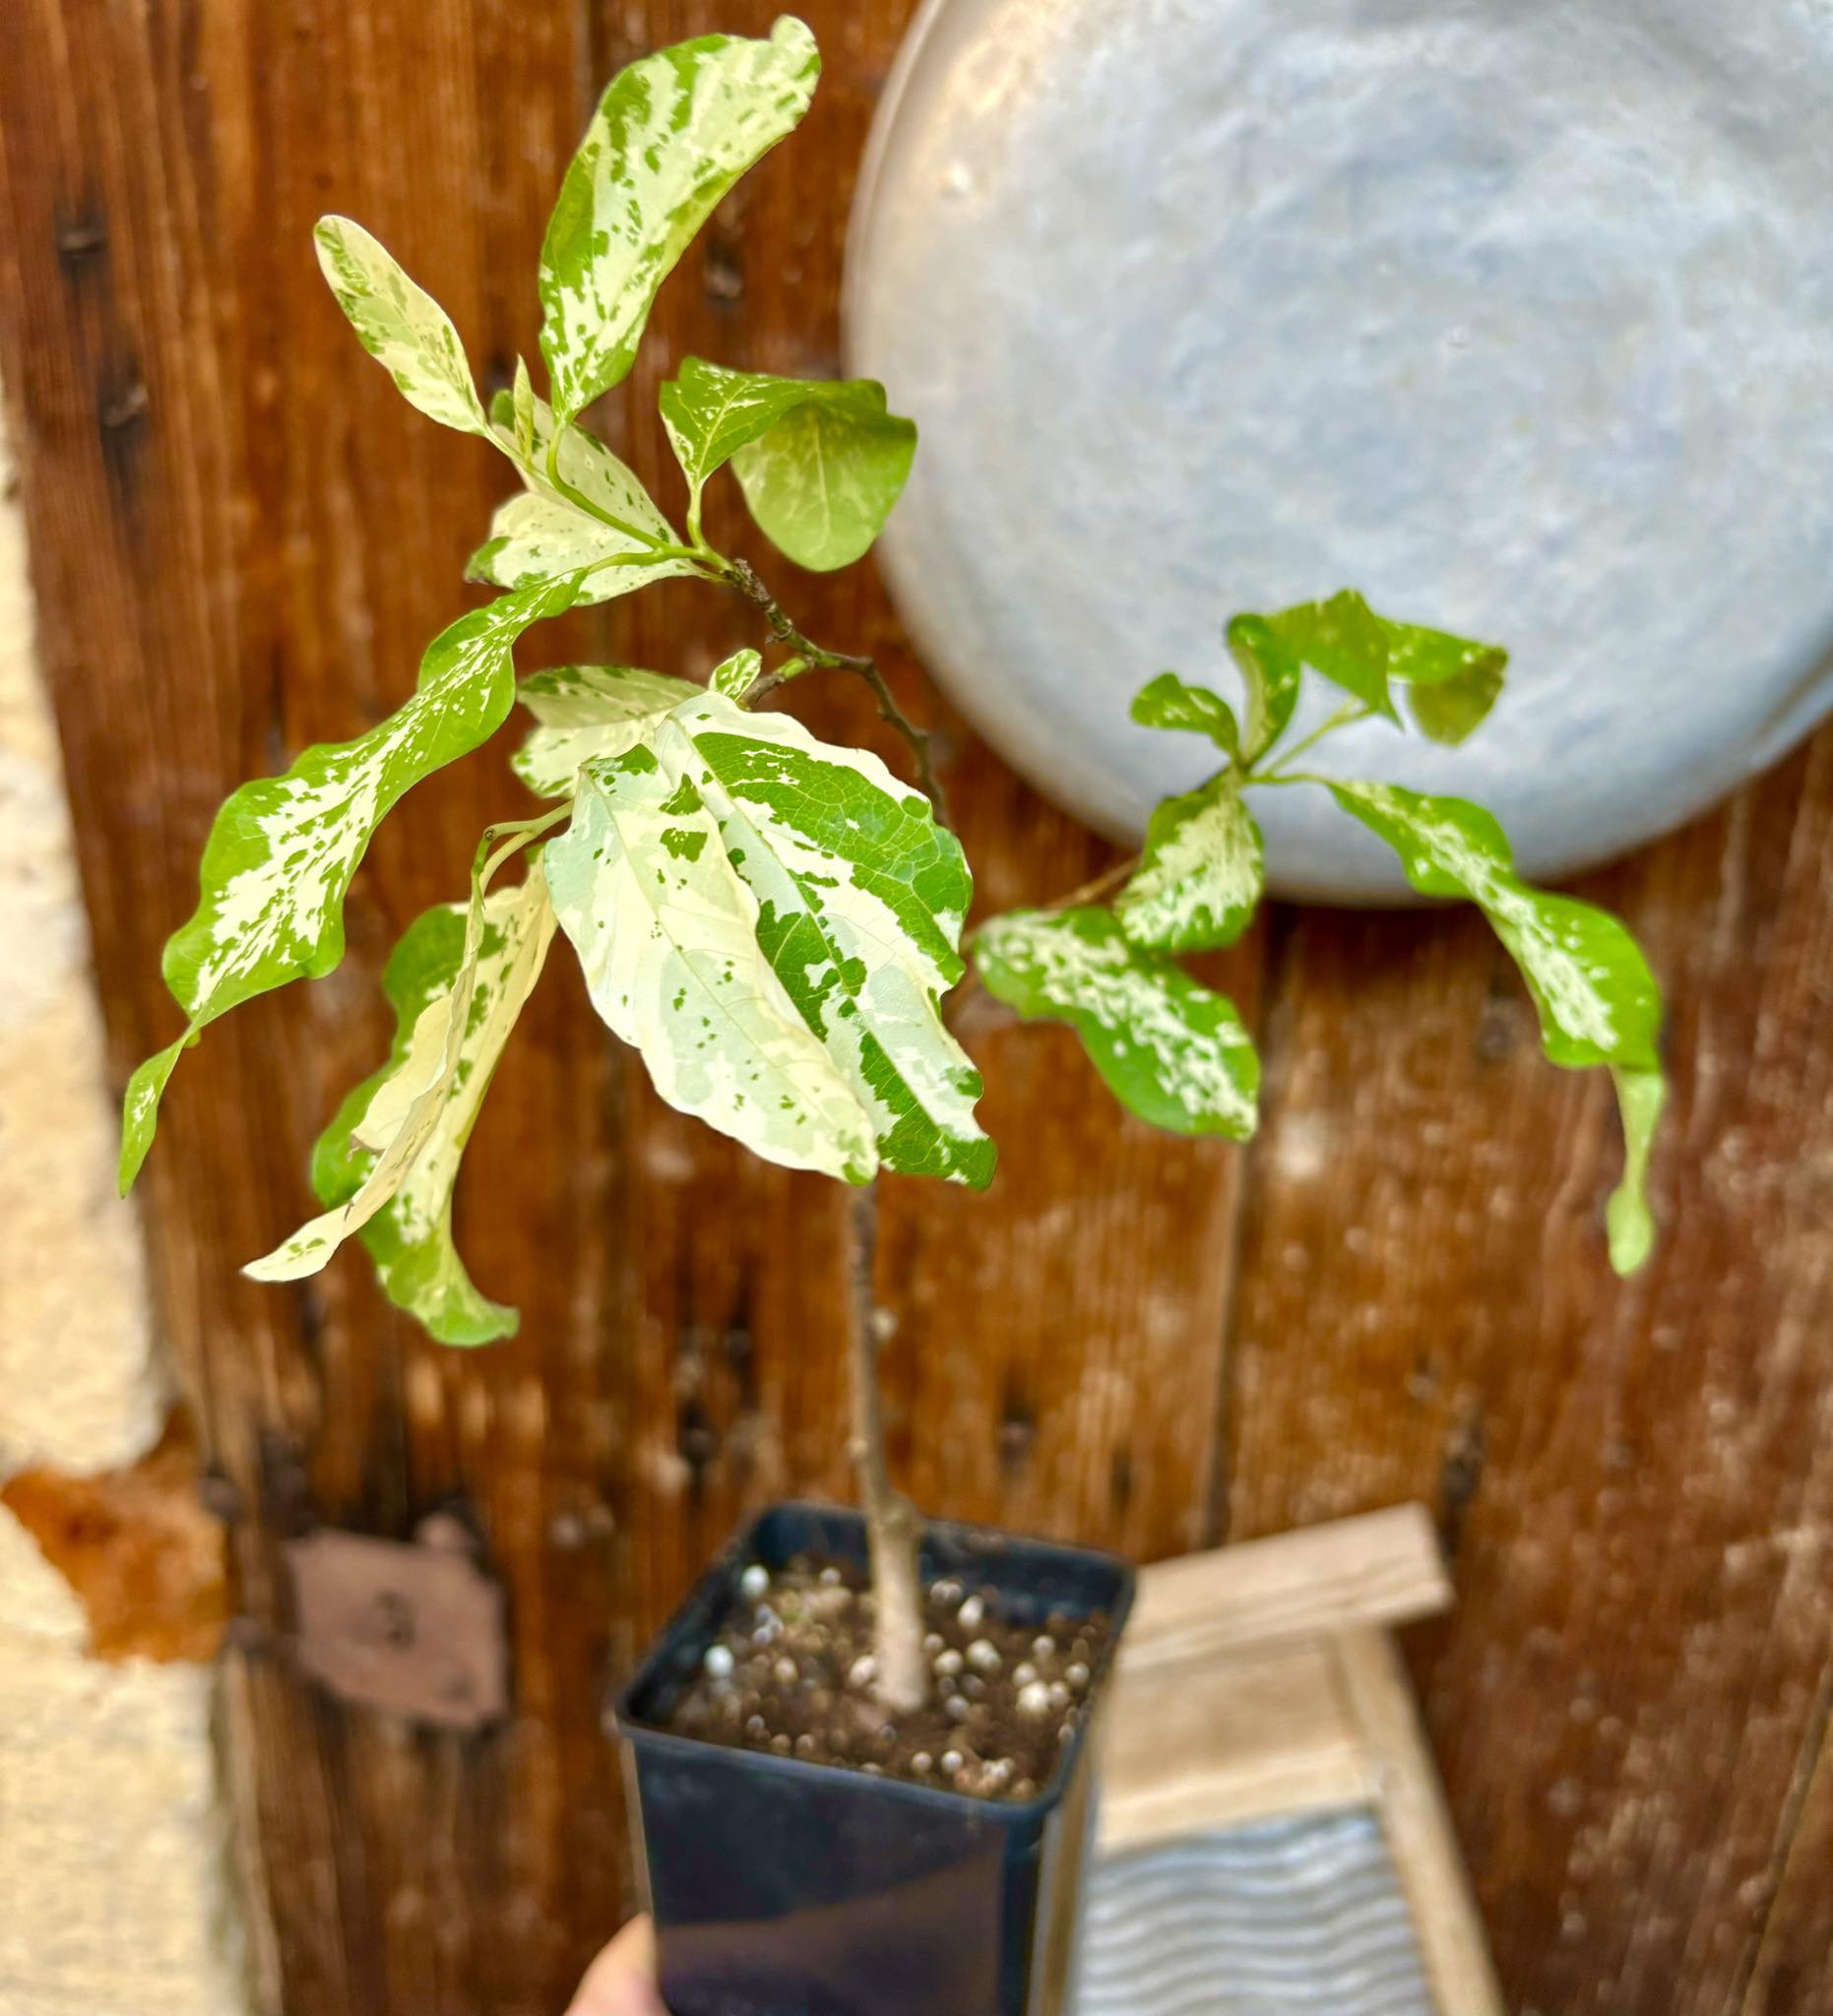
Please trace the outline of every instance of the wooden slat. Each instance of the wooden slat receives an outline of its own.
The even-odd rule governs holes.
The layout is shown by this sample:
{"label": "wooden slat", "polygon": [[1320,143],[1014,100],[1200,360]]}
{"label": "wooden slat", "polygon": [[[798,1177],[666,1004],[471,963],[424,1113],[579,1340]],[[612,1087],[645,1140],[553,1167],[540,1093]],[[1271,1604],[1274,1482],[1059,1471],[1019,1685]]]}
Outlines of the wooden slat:
{"label": "wooden slat", "polygon": [[1738,2016],[1797,2016],[1800,2011],[1821,2016],[1833,2005],[1833,1745],[1828,1744],[1826,1711],[1833,1703],[1832,1685],[1802,1752],[1802,1796],[1785,1808],[1777,1881],[1767,1906],[1746,1990],[1738,2005]]}
{"label": "wooden slat", "polygon": [[1425,1743],[1406,1670],[1389,1634],[1360,1625],[1337,1633],[1330,1649],[1333,1670],[1373,1780],[1382,1826],[1413,1920],[1427,1977],[1444,2016],[1504,2016],[1504,2007],[1443,1798]]}
{"label": "wooden slat", "polygon": [[1643,932],[1675,1004],[1669,1049],[1677,1090],[1654,1173],[1666,1243],[1643,1277],[1618,1287],[1605,1265],[1599,1219],[1620,1154],[1606,1082],[1552,1071],[1539,1059],[1530,1011],[1479,922],[1450,914],[1359,918],[1309,913],[1288,924],[1273,1006],[1269,1096],[1243,1253],[1230,1456],[1232,1532],[1245,1538],[1411,1493],[1437,1503],[1460,1594],[1450,1620],[1413,1640],[1430,1727],[1512,2002],[1574,2016],[1701,2016],[1724,2009],[1757,1939],[1773,1837],[1833,1638],[1825,1544],[1833,1510],[1833,1049],[1825,1040],[1833,937],[1824,866],[1833,838],[1833,736],[1825,735],[1724,810],[1587,887]]}
{"label": "wooden slat", "polygon": [[1408,1503],[1319,1526],[1159,1563],[1143,1571],[1120,1656],[1127,1672],[1209,1659],[1253,1647],[1360,1626],[1392,1626],[1436,1613],[1451,1604],[1452,1592],[1425,1508]]}

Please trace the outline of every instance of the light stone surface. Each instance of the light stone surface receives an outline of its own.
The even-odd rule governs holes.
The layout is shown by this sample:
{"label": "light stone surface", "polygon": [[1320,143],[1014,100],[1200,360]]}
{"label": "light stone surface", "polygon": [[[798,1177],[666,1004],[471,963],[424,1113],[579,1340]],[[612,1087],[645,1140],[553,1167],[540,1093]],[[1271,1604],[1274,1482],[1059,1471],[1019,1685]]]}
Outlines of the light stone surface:
{"label": "light stone surface", "polygon": [[54,725],[34,662],[24,529],[8,447],[0,432],[0,1476],[35,1463],[86,1474],[128,1464],[156,1440],[169,1405],[168,1387],[152,1353],[142,1253],[133,1208],[116,1198],[113,1179],[114,1106],[104,1083],[102,1040]]}
{"label": "light stone surface", "polygon": [[[213,1731],[221,1680],[215,1667],[91,1660],[88,1618],[78,1598],[12,1514],[0,1506],[0,2016],[244,2016],[249,2005]],[[31,1463],[84,1475],[129,1465],[158,1438],[170,1400],[153,1346],[134,1212],[112,1194],[113,1120],[55,736],[33,659],[23,526],[4,437],[0,433],[0,1480]]]}
{"label": "light stone surface", "polygon": [[[883,102],[853,223],[847,301],[849,368],[880,378],[922,430],[915,476],[880,548],[892,589],[929,665],[980,730],[1046,792],[1114,837],[1136,837],[1152,802],[1208,768],[1197,740],[1130,725],[1129,696],[1165,666],[1236,693],[1219,639],[1224,617],[1359,586],[1382,611],[1504,643],[1515,653],[1509,692],[1473,742],[1448,752],[1367,723],[1333,743],[1326,768],[1476,796],[1500,814],[1529,871],[1548,876],[1606,857],[1683,820],[1783,751],[1833,704],[1833,7],[1811,0],[1730,8],[1720,0],[929,0]],[[1403,887],[1387,850],[1314,790],[1257,793],[1275,887],[1286,893],[1386,901]]]}

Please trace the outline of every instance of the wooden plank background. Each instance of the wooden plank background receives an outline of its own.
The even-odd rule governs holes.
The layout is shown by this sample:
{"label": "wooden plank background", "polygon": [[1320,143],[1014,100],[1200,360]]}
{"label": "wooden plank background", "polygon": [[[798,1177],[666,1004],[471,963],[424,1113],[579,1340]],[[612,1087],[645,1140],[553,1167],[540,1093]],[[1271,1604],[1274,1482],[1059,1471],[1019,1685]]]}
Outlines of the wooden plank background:
{"label": "wooden plank background", "polygon": [[[1250,1152],[1169,1141],[1120,1118],[1061,1035],[987,1026],[976,1037],[1004,1164],[987,1198],[887,1181],[880,1253],[898,1467],[927,1507],[1161,1554],[1419,1495],[1441,1517],[1461,1602],[1408,1649],[1512,2005],[1547,2016],[1802,2016],[1833,2010],[1830,1537],[1833,1533],[1832,737],[1825,735],[1705,820],[1586,885],[1641,930],[1671,987],[1676,1098],[1654,1173],[1667,1243],[1644,1277],[1618,1288],[1604,1263],[1600,1213],[1619,1153],[1606,1083],[1542,1064],[1527,1004],[1485,932],[1467,918],[1276,910],[1220,969],[1261,1033],[1269,1077],[1264,1133]],[[846,1220],[837,1188],[764,1167],[658,1105],[557,959],[487,1105],[458,1215],[478,1280],[525,1310],[514,1344],[472,1355],[430,1348],[376,1300],[357,1258],[291,1292],[254,1288],[235,1269],[304,1214],[307,1144],[385,1040],[375,975],[416,910],[458,892],[475,830],[516,798],[492,755],[429,782],[370,852],[341,972],[240,1011],[184,1063],[145,1191],[159,1308],[234,1520],[236,1730],[288,2016],[546,2016],[626,1904],[622,1812],[598,1699],[743,1508],[790,1488],[838,1491]],[[598,85],[634,52],[714,26],[761,32],[761,0],[13,0],[0,10],[0,365],[25,481],[45,662],[60,715],[116,1076],[176,1029],[156,975],[216,802],[309,740],[353,734],[406,693],[420,647],[462,604],[458,568],[505,482],[491,454],[415,416],[351,341],[313,267],[309,225],[327,208],[358,216],[445,301],[491,385],[536,345],[532,267],[546,209]],[[682,350],[781,372],[833,371],[841,241],[853,169],[909,0],[819,0],[826,79],[805,130],[743,186],[665,290],[637,369],[603,423],[665,502],[678,495],[652,404]],[[480,1738],[432,1735],[339,1707],[293,1670],[280,1544],[315,1520],[400,1537],[438,1506],[461,1508],[512,1594],[516,1716]],[[1107,856],[953,725],[950,782],[987,904],[1059,893]],[[690,671],[745,636],[742,613],[707,588],[674,586],[574,626],[576,648]],[[815,634],[879,649],[912,704],[938,717],[869,569],[792,587]],[[797,700],[827,729],[865,729],[846,692]]]}

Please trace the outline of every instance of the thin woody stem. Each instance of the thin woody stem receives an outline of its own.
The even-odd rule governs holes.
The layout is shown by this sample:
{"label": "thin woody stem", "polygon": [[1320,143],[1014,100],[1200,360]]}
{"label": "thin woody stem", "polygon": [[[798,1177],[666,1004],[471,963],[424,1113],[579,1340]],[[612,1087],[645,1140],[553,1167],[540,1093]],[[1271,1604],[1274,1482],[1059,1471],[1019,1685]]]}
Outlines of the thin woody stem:
{"label": "thin woody stem", "polygon": [[928,1694],[928,1670],[922,1648],[922,1613],[918,1551],[920,1525],[914,1507],[892,1484],[886,1453],[878,1357],[882,1339],[875,1290],[877,1224],[876,1184],[868,1183],[853,1199],[852,1290],[853,1297],[850,1451],[856,1475],[866,1528],[872,1587],[875,1593],[875,1694],[882,1705],[895,1714],[920,1709]]}
{"label": "thin woody stem", "polygon": [[[913,755],[919,787],[932,804],[938,824],[950,825],[946,795],[935,771],[929,733],[913,723],[901,708],[872,658],[819,646],[798,628],[757,574],[744,560],[719,561],[723,576],[762,614],[773,640],[789,648],[809,666],[823,666],[847,671],[860,678],[874,695],[880,717],[905,740]],[[743,695],[742,704],[752,707],[795,674],[787,667],[761,673]]]}

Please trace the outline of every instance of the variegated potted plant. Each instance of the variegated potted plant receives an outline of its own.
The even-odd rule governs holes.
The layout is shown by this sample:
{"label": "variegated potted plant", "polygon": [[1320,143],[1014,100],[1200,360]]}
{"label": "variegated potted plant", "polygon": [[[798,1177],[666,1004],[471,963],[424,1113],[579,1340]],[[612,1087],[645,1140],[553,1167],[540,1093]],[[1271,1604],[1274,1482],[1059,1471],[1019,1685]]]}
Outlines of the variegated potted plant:
{"label": "variegated potted plant", "polygon": [[[974,1115],[981,1079],[946,1023],[972,889],[926,748],[870,660],[813,642],[748,565],[713,548],[702,531],[702,488],[729,463],[762,534],[804,568],[844,567],[869,547],[906,482],[916,436],[873,382],[797,382],[686,358],[661,392],[661,417],[686,484],[678,526],[579,417],[630,371],[656,290],[729,186],[801,119],[820,68],[808,30],[787,18],[763,41],[711,35],[638,61],[611,82],[564,181],[539,259],[545,400],[523,363],[485,409],[452,322],[358,224],[333,216],[316,232],[322,270],[362,343],[418,410],[501,452],[521,480],[469,570],[497,593],[427,646],[414,691],[378,726],[233,792],[208,837],[197,909],[168,941],[163,971],[186,1027],[135,1074],[126,1096],[121,1180],[132,1184],[177,1057],[230,1007],[342,959],[344,896],[375,829],[411,786],[491,738],[521,701],[534,723],[510,766],[543,806],[480,836],[468,896],[412,923],[383,976],[398,1025],[388,1059],[342,1102],[312,1164],[322,1212],[247,1271],[271,1282],[315,1272],[353,1234],[369,1248],[383,1292],[446,1344],[479,1346],[513,1334],[517,1317],[474,1288],[450,1237],[458,1165],[491,1074],[558,928],[578,957],[593,1007],[641,1056],[662,1098],[775,1162],[866,1186],[880,1169],[985,1186],[996,1155]],[[864,1517],[801,1505],[768,1511],[712,1569],[623,1695],[665,1994],[680,2012],[868,2008],[877,2016],[982,2016],[1054,2007],[1062,1990],[1088,1775],[1088,1732],[1130,1584],[1106,1557],[919,1522],[889,1482],[880,1424],[868,1265],[853,1329],[853,1442]],[[1208,740],[1213,774],[1154,813],[1141,854],[1061,904],[985,920],[968,942],[980,986],[1021,1015],[1068,1023],[1120,1102],[1158,1127],[1241,1141],[1253,1131],[1259,1065],[1240,1015],[1176,962],[1237,938],[1263,894],[1254,790],[1319,788],[1394,849],[1418,892],[1479,904],[1523,971],[1553,1062],[1611,1067],[1621,1095],[1629,1167],[1608,1215],[1612,1259],[1635,1267],[1652,1240],[1641,1176],[1661,1099],[1658,988],[1628,932],[1600,910],[1524,886],[1493,819],[1463,801],[1308,774],[1299,759],[1322,734],[1372,715],[1451,742],[1475,729],[1502,687],[1503,652],[1379,617],[1348,594],[1227,626],[1237,701],[1165,673],[1140,690],[1133,720]],[[761,635],[697,685],[668,670],[570,663],[516,677],[514,648],[545,618],[678,576],[744,598]],[[825,742],[767,701],[823,671],[863,679],[910,751],[916,788],[863,749]],[[1339,690],[1343,704],[1309,735],[1291,732],[1305,668]]]}

